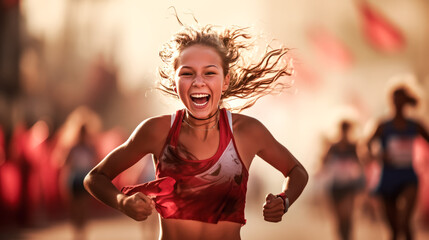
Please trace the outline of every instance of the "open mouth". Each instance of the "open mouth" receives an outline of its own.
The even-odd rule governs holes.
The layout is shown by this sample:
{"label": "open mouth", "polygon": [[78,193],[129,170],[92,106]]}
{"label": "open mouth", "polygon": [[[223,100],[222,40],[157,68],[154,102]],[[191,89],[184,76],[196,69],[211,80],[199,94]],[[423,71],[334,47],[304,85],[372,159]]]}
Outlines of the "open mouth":
{"label": "open mouth", "polygon": [[208,94],[191,94],[191,96],[190,96],[192,101],[196,106],[201,107],[207,104],[210,98],[210,95]]}

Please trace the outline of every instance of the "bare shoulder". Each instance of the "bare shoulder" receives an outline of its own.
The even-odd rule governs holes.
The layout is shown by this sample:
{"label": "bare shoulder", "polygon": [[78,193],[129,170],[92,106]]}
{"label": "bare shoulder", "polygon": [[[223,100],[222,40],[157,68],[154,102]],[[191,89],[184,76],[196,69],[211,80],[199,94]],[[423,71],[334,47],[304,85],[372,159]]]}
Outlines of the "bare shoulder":
{"label": "bare shoulder", "polygon": [[152,117],[145,120],[140,124],[145,126],[144,127],[150,129],[148,130],[157,131],[167,131],[170,129],[171,121],[171,115],[161,115],[153,117]]}
{"label": "bare shoulder", "polygon": [[133,135],[138,136],[143,133],[145,134],[162,135],[162,132],[168,132],[168,131],[170,127],[171,119],[171,115],[162,115],[160,116],[152,117],[145,120],[140,123],[135,130],[133,134]]}
{"label": "bare shoulder", "polygon": [[289,166],[294,166],[295,160],[293,157],[283,145],[277,141],[268,129],[258,120],[252,117],[240,114],[233,114],[232,118],[233,122],[233,133],[239,154],[248,169],[256,154],[270,164],[274,166],[285,174],[289,172]]}
{"label": "bare shoulder", "polygon": [[241,114],[232,114],[234,136],[239,144],[244,144],[246,151],[249,151],[249,148],[257,152],[265,147],[266,144],[271,144],[276,141],[267,128],[257,119],[250,116],[245,115]]}
{"label": "bare shoulder", "polygon": [[166,139],[170,128],[171,122],[171,115],[162,115],[160,116],[152,117],[145,120],[140,123],[133,132],[125,144],[129,147],[142,148],[140,147],[146,146],[148,147],[147,151],[154,153],[158,153],[160,148],[164,145]]}
{"label": "bare shoulder", "polygon": [[266,128],[259,120],[250,116],[245,115],[236,113],[235,112],[232,116],[234,133],[242,134],[249,135],[247,134],[255,135],[267,133],[268,130]]}

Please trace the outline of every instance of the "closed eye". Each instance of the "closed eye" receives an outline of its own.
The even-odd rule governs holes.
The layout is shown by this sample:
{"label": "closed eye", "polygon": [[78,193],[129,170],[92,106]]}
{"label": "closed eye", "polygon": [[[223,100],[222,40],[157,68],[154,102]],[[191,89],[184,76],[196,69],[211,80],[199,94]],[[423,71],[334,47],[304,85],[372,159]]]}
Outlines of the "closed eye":
{"label": "closed eye", "polygon": [[179,76],[190,76],[193,74],[189,72],[183,72],[185,73],[180,73]]}

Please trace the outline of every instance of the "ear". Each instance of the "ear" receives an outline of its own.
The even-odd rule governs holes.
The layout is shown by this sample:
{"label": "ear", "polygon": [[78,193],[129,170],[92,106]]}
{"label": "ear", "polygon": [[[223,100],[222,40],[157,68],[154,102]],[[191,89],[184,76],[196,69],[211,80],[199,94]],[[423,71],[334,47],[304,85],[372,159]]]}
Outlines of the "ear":
{"label": "ear", "polygon": [[223,92],[227,90],[229,86],[230,82],[230,74],[228,73],[225,77],[223,83],[222,90]]}

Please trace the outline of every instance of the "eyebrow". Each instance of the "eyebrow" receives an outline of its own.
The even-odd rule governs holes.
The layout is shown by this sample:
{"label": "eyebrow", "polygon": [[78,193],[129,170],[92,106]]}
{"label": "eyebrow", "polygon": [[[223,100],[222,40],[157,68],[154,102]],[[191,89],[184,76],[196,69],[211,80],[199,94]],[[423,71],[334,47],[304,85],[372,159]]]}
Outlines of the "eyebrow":
{"label": "eyebrow", "polygon": [[[220,68],[216,65],[213,64],[211,65],[204,66],[204,68],[210,68],[211,67]],[[192,67],[190,66],[188,66],[184,65],[186,66],[181,66],[181,69],[185,69],[184,68],[188,69],[192,69]]]}

